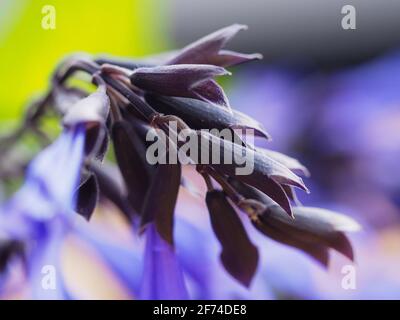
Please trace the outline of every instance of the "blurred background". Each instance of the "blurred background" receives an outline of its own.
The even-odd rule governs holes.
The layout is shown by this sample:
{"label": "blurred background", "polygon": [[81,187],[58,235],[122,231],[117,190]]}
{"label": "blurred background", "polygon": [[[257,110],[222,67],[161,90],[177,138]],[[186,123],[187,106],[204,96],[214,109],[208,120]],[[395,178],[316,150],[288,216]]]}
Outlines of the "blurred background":
{"label": "blurred background", "polygon": [[[310,169],[312,176],[306,182],[311,191],[310,195],[299,195],[304,204],[329,208],[355,217],[363,225],[364,231],[353,237],[356,253],[357,289],[342,289],[342,267],[350,262],[336,256],[329,270],[325,271],[300,253],[268,240],[262,249],[265,266],[258,274],[257,285],[265,289],[255,298],[354,298],[400,298],[400,32],[400,2],[396,0],[329,0],[251,0],[246,2],[238,0],[113,0],[68,0],[0,0],[0,134],[10,129],[22,115],[26,102],[46,90],[49,77],[56,64],[68,54],[81,52],[131,57],[138,57],[180,47],[210,32],[233,23],[245,23],[250,27],[229,44],[229,48],[247,52],[262,52],[265,60],[234,68],[232,77],[222,80],[232,105],[261,121],[274,139],[268,147],[298,158]],[[344,30],[341,25],[343,6],[348,4],[356,7],[356,30]],[[48,30],[42,29],[43,5],[53,5],[56,10],[56,29]],[[197,204],[187,201],[179,211],[192,210]]]}

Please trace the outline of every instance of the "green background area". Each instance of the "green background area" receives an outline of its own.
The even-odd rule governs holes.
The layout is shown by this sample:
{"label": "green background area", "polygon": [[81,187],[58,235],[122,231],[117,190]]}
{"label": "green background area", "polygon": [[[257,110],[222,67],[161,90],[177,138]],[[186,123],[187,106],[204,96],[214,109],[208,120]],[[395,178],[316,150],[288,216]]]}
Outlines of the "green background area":
{"label": "green background area", "polygon": [[[50,0],[0,0],[0,120],[12,120],[18,118],[24,109],[24,105],[34,96],[46,90],[49,77],[60,59],[72,53],[83,52],[94,54],[104,53],[112,55],[127,56],[140,56],[157,52],[165,49],[168,43],[165,14],[167,8],[166,1],[157,2],[150,0]],[[53,5],[56,10],[56,30],[46,30],[42,28],[42,20],[45,16],[41,9],[46,5]]]}

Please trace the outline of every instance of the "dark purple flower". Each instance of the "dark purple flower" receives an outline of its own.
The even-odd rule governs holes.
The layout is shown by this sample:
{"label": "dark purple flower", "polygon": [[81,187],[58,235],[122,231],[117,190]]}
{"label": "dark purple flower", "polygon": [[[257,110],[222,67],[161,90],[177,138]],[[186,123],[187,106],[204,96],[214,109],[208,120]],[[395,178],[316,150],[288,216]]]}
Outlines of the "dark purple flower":
{"label": "dark purple flower", "polygon": [[[8,238],[23,244],[24,248],[23,253],[30,290],[31,297],[35,299],[61,299],[70,298],[64,284],[60,265],[61,247],[67,235],[72,233],[85,240],[95,247],[102,258],[125,282],[126,286],[131,289],[133,295],[138,295],[139,279],[141,265],[135,252],[125,249],[111,242],[106,241],[83,221],[75,212],[77,202],[76,195],[85,153],[85,137],[87,125],[93,125],[92,119],[96,123],[101,119],[96,116],[82,119],[75,118],[56,141],[45,149],[30,163],[26,176],[26,181],[19,191],[7,202],[1,210],[2,219],[0,225],[0,230]],[[54,283],[51,288],[46,288],[43,284],[43,271],[47,266],[55,271]],[[84,100],[90,104],[84,104],[87,109],[101,105],[103,101],[97,101],[98,91]]]}
{"label": "dark purple flower", "polygon": [[[356,223],[334,213],[307,207],[299,207],[294,188],[308,190],[300,175],[308,175],[307,169],[297,160],[276,152],[260,148],[246,139],[253,135],[269,138],[259,121],[232,109],[222,88],[213,78],[229,73],[223,68],[261,57],[222,50],[226,43],[245,26],[233,25],[203,38],[181,50],[155,60],[127,61],[73,57],[63,62],[54,73],[49,93],[34,106],[27,115],[22,130],[6,141],[13,141],[26,129],[42,134],[39,121],[53,107],[61,117],[64,130],[60,138],[41,153],[29,167],[25,184],[4,208],[2,226],[9,240],[23,243],[29,282],[34,297],[62,298],[67,296],[62,276],[57,277],[56,291],[44,292],[40,272],[45,264],[59,270],[60,249],[69,233],[89,243],[129,289],[132,296],[143,299],[188,299],[187,276],[194,278],[200,291],[208,292],[202,270],[193,267],[185,257],[183,272],[176,254],[175,209],[181,186],[191,185],[182,177],[184,161],[163,163],[154,163],[148,159],[147,152],[151,143],[147,138],[151,132],[157,139],[168,135],[162,144],[166,153],[184,147],[184,139],[173,139],[183,132],[201,141],[194,146],[203,164],[181,149],[179,154],[193,165],[207,187],[204,199],[209,211],[212,230],[218,240],[220,261],[227,273],[245,287],[261,285],[256,281],[259,259],[258,249],[249,233],[257,229],[270,238],[302,250],[327,265],[328,248],[333,248],[353,259],[352,248],[344,232],[355,230]],[[98,204],[106,206],[109,200],[122,212],[131,229],[144,237],[145,243],[143,262],[138,259],[136,252],[110,242],[89,226],[94,210]],[[78,71],[88,73],[98,88],[92,95],[75,86],[69,87],[67,82]],[[102,163],[106,155],[110,137],[113,145],[115,163],[108,167]],[[222,136],[208,129],[226,130],[233,139]],[[239,133],[234,129],[253,129],[253,132]],[[252,164],[245,168],[238,158]],[[82,220],[77,213],[87,218]]]}
{"label": "dark purple flower", "polygon": [[228,41],[229,41],[241,30],[246,30],[247,26],[238,24],[234,24],[216,31],[188,45],[179,51],[168,60],[167,64],[207,64],[227,67],[262,58],[262,55],[258,54],[245,54],[227,50],[222,50]]}

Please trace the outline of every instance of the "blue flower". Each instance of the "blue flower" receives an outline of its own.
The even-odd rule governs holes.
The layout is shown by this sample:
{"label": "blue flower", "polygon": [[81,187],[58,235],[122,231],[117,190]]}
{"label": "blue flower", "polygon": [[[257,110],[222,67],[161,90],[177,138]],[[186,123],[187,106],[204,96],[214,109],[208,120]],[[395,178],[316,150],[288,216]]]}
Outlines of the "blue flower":
{"label": "blue flower", "polygon": [[33,160],[28,169],[25,183],[22,187],[4,207],[2,211],[2,228],[10,238],[18,240],[26,246],[27,275],[29,279],[32,298],[44,298],[57,299],[65,297],[64,287],[59,276],[55,276],[54,290],[44,290],[41,284],[42,276],[42,267],[47,266],[53,266],[55,270],[59,269],[59,254],[62,241],[72,222],[71,218],[75,204],[74,193],[77,186],[83,157],[84,141],[84,129],[81,125],[73,129],[67,130],[51,145],[44,150]]}
{"label": "blue flower", "polygon": [[[85,129],[81,124],[72,128],[66,129],[56,141],[40,153],[31,163],[27,172],[26,181],[22,187],[2,209],[1,229],[7,234],[9,238],[18,240],[25,245],[26,269],[31,298],[36,299],[61,299],[72,298],[67,290],[61,273],[60,258],[61,247],[68,234],[72,232],[91,244],[110,267],[121,278],[123,283],[129,288],[132,295],[138,295],[139,277],[141,272],[140,265],[136,252],[107,241],[102,237],[94,232],[92,228],[75,213],[76,200],[74,195],[78,186],[84,153]],[[52,283],[46,285],[46,271],[53,271],[55,276]]]}
{"label": "blue flower", "polygon": [[144,260],[144,270],[142,278],[141,299],[163,300],[168,299],[172,300],[185,299],[189,298],[185,284],[181,268],[172,246],[162,239],[158,233],[154,224],[149,224],[146,229],[146,244]]}

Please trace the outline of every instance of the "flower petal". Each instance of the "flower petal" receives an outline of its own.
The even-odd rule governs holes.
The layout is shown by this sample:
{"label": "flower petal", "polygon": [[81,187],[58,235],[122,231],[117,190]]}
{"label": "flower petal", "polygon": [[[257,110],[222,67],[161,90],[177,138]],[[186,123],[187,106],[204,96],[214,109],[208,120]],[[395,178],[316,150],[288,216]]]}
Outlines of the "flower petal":
{"label": "flower petal", "polygon": [[102,85],[97,88],[98,89],[87,97],[80,100],[71,107],[67,111],[63,119],[63,124],[67,127],[75,126],[79,124],[92,125],[104,125],[109,113],[110,101],[106,92],[106,87]]}
{"label": "flower petal", "polygon": [[69,299],[64,283],[60,263],[60,252],[64,237],[63,233],[53,229],[52,232],[47,236],[39,240],[36,244],[38,248],[32,252],[28,259],[29,266],[28,273],[32,299],[47,299],[45,300],[65,299]]}
{"label": "flower petal", "polygon": [[80,171],[82,163],[83,157],[84,140],[85,140],[84,132],[82,127],[65,131],[56,141],[40,153],[31,163],[28,168],[27,177],[27,181],[23,189],[30,193],[29,189],[33,190],[37,189],[46,198],[56,203],[62,207],[69,209],[74,202],[74,193],[78,184]]}
{"label": "flower petal", "polygon": [[83,223],[77,227],[77,232],[79,236],[90,244],[93,245],[96,250],[121,280],[122,283],[129,288],[134,296],[139,297],[140,277],[142,273],[142,265],[138,253],[129,247],[125,247],[116,243],[102,235]]}
{"label": "flower petal", "polygon": [[146,230],[146,242],[144,266],[142,278],[141,293],[140,295],[141,299],[164,300],[175,300],[188,299],[189,297],[185,284],[182,271],[172,246],[162,239],[159,235],[154,224],[150,224]]}

